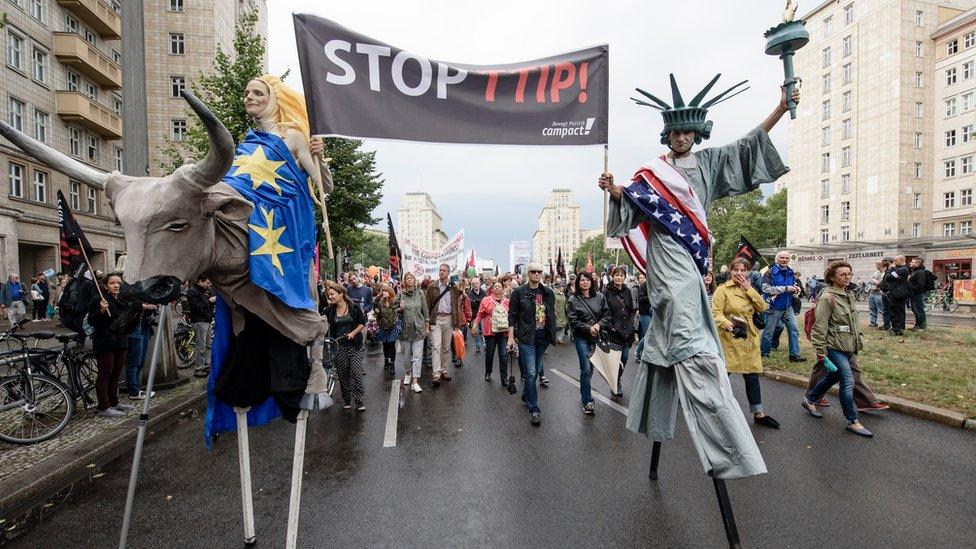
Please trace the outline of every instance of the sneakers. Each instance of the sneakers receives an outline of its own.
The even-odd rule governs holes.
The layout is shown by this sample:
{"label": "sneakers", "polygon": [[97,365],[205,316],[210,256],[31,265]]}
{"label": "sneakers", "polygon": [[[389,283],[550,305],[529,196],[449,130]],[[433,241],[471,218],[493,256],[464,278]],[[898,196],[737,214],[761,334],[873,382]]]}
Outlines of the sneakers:
{"label": "sneakers", "polygon": [[416,382],[412,383],[411,388],[414,393],[420,393],[423,391],[419,383]]}
{"label": "sneakers", "polygon": [[805,362],[808,360],[806,357],[798,356],[790,356],[789,358],[789,362],[797,363],[801,362]]}
{"label": "sneakers", "polygon": [[109,408],[104,410],[97,412],[97,416],[102,417],[111,418],[115,418],[124,417],[125,413],[115,408]]}
{"label": "sneakers", "polygon": [[806,410],[809,415],[815,418],[821,418],[824,416],[819,412],[814,404],[812,404],[804,397],[801,401],[801,406]]}
{"label": "sneakers", "polygon": [[342,407],[344,410],[348,410],[352,407],[350,402],[349,401],[345,401]]}
{"label": "sneakers", "polygon": [[410,386],[411,384],[411,377],[409,374],[404,377],[403,382],[402,382],[404,386]]}
{"label": "sneakers", "polygon": [[486,375],[485,374],[484,379],[486,382],[490,382],[491,381],[491,377],[490,375]]}
{"label": "sneakers", "polygon": [[544,375],[539,377],[539,381],[541,386],[546,387],[548,387],[549,383],[549,379],[545,376]]}
{"label": "sneakers", "polygon": [[[145,399],[147,395],[146,395],[145,391],[138,391],[140,392],[136,395],[131,395],[128,397],[132,400],[143,400]],[[149,394],[150,399],[151,398],[155,396],[155,391],[152,391],[153,392]]]}
{"label": "sneakers", "polygon": [[115,409],[124,412],[135,409],[135,406],[127,404],[120,403],[112,407]]}
{"label": "sneakers", "polygon": [[862,412],[881,411],[889,409],[888,405],[881,402],[877,402],[866,406],[858,406],[857,409],[858,412]]}
{"label": "sneakers", "polygon": [[366,410],[365,404],[361,401],[357,401],[357,405],[356,410],[360,412],[362,412]]}
{"label": "sneakers", "polygon": [[541,423],[541,417],[539,412],[532,412],[530,421],[532,426],[539,426]]}
{"label": "sneakers", "polygon": [[583,406],[583,413],[591,416],[595,414],[595,410],[592,402],[591,402],[584,405]]}

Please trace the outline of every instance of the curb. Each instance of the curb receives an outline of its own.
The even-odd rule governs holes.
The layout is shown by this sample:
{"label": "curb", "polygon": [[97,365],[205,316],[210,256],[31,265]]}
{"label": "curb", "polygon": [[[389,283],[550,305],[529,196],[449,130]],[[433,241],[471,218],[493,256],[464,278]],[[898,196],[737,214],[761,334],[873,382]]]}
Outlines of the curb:
{"label": "curb", "polygon": [[[6,528],[18,527],[25,521],[30,522],[32,514],[44,514],[51,503],[44,501],[65,489],[101,476],[100,469],[115,460],[133,451],[138,431],[139,419],[135,417],[115,427],[28,470],[10,477],[0,482],[0,520]],[[162,408],[153,408],[146,430],[146,441],[151,440],[157,434],[180,419],[187,410],[197,409],[206,402],[206,392],[169,402]]]}
{"label": "curb", "polygon": [[[916,402],[895,396],[880,394],[876,395],[894,411],[918,418],[936,422],[953,427],[969,430],[976,430],[976,419],[969,419],[963,414],[946,409]],[[766,378],[803,388],[807,388],[808,378],[794,373],[772,370],[768,370],[763,373]],[[828,392],[833,395],[838,395],[838,389],[835,385]]]}

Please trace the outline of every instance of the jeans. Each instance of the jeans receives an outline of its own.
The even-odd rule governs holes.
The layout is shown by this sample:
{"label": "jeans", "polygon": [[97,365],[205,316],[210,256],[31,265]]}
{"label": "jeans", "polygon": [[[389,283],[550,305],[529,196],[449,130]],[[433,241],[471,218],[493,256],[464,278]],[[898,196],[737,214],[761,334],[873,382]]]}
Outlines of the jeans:
{"label": "jeans", "polygon": [[137,330],[127,337],[127,351],[125,365],[126,388],[130,396],[136,396],[140,393],[141,379],[141,372],[144,362],[150,338],[148,334],[144,335]]}
{"label": "jeans", "polygon": [[196,352],[195,361],[197,370],[201,370],[210,366],[211,354],[210,350],[211,340],[211,328],[212,324],[209,322],[195,322],[193,325],[195,333],[195,346]]}
{"label": "jeans", "polygon": [[644,338],[650,322],[651,320],[651,313],[646,315],[639,315],[639,321],[638,336],[639,342],[636,349],[636,356],[639,362],[644,346]]}
{"label": "jeans", "polygon": [[398,355],[401,359],[402,365],[405,375],[409,374],[414,379],[419,381],[421,376],[421,372],[423,353],[424,339],[413,341],[398,340],[397,344],[399,348]]}
{"label": "jeans", "polygon": [[781,337],[782,333],[785,328],[783,321],[780,319],[773,331],[771,342],[771,349],[778,349],[780,345]]}
{"label": "jeans", "polygon": [[790,356],[800,356],[800,351],[798,329],[795,316],[792,307],[783,310],[773,309],[768,310],[766,314],[766,326],[762,332],[761,347],[761,355],[768,355],[770,352],[773,334],[777,324],[782,320],[786,327],[788,335]]}
{"label": "jeans", "polygon": [[854,401],[854,377],[851,366],[851,354],[832,349],[827,349],[827,356],[833,364],[837,367],[837,371],[829,373],[814,385],[813,389],[807,393],[806,398],[809,403],[816,403],[822,398],[829,388],[839,381],[840,385],[839,396],[844,415],[849,425],[858,422],[857,413]]}
{"label": "jeans", "polygon": [[394,372],[396,353],[396,340],[388,342],[383,342],[382,346],[384,357],[384,363],[385,367]]}
{"label": "jeans", "polygon": [[490,376],[493,369],[493,362],[496,350],[497,348],[499,359],[499,367],[500,377],[503,382],[508,378],[508,362],[507,336],[503,332],[496,335],[489,335],[485,337],[485,375]]}
{"label": "jeans", "polygon": [[892,304],[890,299],[888,295],[882,293],[883,315],[883,326],[885,330],[891,329],[892,325]]}
{"label": "jeans", "polygon": [[878,317],[881,316],[883,324],[885,322],[886,314],[884,303],[882,296],[879,292],[871,292],[868,296],[868,301],[870,313],[870,324],[876,326],[878,323]]}
{"label": "jeans", "polygon": [[536,383],[539,373],[543,368],[543,361],[545,352],[550,343],[547,342],[533,344],[518,344],[519,354],[519,360],[523,385],[522,401],[529,410],[530,414],[540,412],[538,404],[538,389]]}
{"label": "jeans", "polygon": [[759,374],[755,373],[742,374],[745,384],[746,396],[750,406],[750,412],[754,414],[759,413],[764,413],[764,408],[762,402]]}
{"label": "jeans", "polygon": [[911,307],[915,318],[915,328],[926,328],[926,314],[924,308],[925,293],[914,295],[910,298]]}
{"label": "jeans", "polygon": [[589,358],[595,351],[595,343],[581,338],[574,339],[575,348],[578,356],[580,371],[580,392],[583,405],[593,402],[591,383],[593,368]]}

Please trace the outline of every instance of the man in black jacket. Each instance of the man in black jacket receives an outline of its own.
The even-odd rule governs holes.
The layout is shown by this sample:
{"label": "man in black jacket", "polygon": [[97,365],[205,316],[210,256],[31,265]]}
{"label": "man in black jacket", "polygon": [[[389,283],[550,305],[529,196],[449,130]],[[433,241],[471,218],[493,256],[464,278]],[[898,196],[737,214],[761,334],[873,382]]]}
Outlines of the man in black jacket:
{"label": "man in black jacket", "polygon": [[910,304],[915,318],[915,324],[914,331],[924,331],[926,328],[926,314],[924,308],[924,301],[926,294],[930,291],[934,290],[936,278],[934,274],[926,269],[921,258],[913,258],[910,263],[910,267],[911,273],[908,278],[908,282],[911,292]]}
{"label": "man in black jacket", "polygon": [[890,267],[882,281],[883,291],[887,294],[891,308],[891,320],[892,326],[891,333],[898,336],[903,335],[905,327],[907,302],[911,295],[908,279],[910,272],[906,264],[906,258],[903,254],[894,258],[894,264]]}
{"label": "man in black jacket", "polygon": [[194,377],[207,377],[210,372],[210,354],[211,324],[214,314],[214,306],[216,299],[212,291],[212,284],[207,276],[199,276],[196,282],[187,292],[187,316],[190,323],[194,326],[195,336],[195,358],[196,366],[194,372]]}
{"label": "man in black jacket", "polygon": [[509,298],[509,315],[508,348],[514,349],[517,343],[523,388],[522,400],[530,412],[532,425],[539,426],[541,420],[536,380],[543,370],[543,362],[544,354],[548,346],[556,342],[555,297],[552,291],[541,284],[544,269],[540,263],[533,262],[528,265],[528,282],[514,289]]}
{"label": "man in black jacket", "polygon": [[[476,317],[481,304],[485,296],[485,292],[482,290],[479,276],[475,276],[470,279],[469,288],[466,292],[471,303],[472,318]],[[476,353],[480,353],[485,345],[484,336],[479,333],[473,333],[473,337],[475,344]]]}

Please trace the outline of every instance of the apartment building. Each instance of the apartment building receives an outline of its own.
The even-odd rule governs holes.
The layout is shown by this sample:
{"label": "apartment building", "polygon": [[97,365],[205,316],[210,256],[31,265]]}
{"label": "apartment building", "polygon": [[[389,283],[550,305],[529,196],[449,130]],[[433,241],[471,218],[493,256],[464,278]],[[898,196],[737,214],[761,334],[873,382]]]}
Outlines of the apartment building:
{"label": "apartment building", "polygon": [[447,236],[443,229],[443,220],[430,196],[424,192],[405,193],[403,206],[397,210],[397,237],[410,240],[414,245],[426,250],[436,250],[444,246],[447,242]]}
{"label": "apartment building", "polygon": [[550,263],[555,266],[560,249],[565,263],[570,261],[581,241],[580,218],[581,209],[574,199],[571,189],[553,189],[550,194],[538,218],[538,228],[533,235],[532,242],[533,259],[548,269]]}

